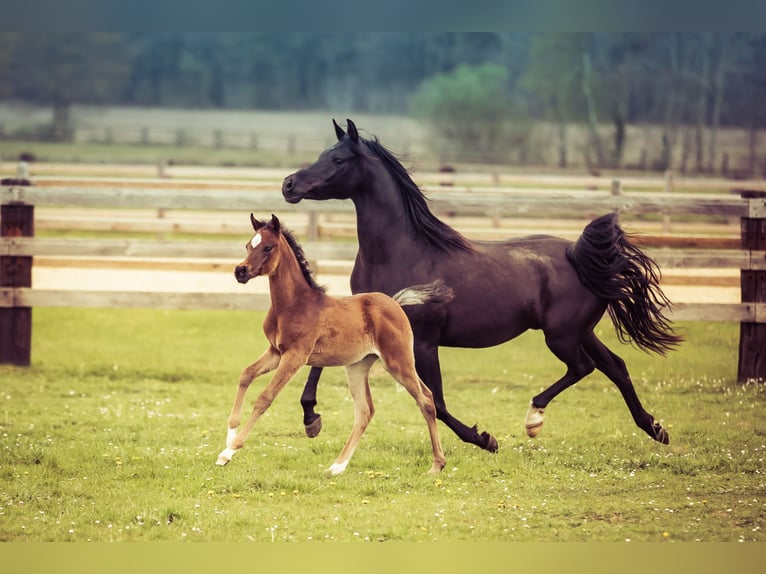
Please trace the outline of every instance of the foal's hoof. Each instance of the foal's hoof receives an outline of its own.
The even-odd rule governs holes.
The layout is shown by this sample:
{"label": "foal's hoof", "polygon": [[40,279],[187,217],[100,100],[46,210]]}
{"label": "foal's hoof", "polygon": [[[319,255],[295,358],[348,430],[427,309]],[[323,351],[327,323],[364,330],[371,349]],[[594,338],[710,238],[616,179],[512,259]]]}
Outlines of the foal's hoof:
{"label": "foal's hoof", "polygon": [[652,427],[652,438],[658,442],[666,445],[669,444],[669,435],[665,428],[660,424],[655,422]]}
{"label": "foal's hoof", "polygon": [[429,469],[429,474],[439,474],[443,469],[446,465],[446,460],[444,461],[434,461],[434,462],[430,470]]}
{"label": "foal's hoof", "polygon": [[219,455],[216,461],[216,465],[221,466],[225,466],[231,459],[236,452],[236,450],[228,447],[222,451]]}
{"label": "foal's hoof", "polygon": [[498,443],[496,439],[492,435],[485,431],[480,434],[484,442],[484,446],[482,448],[490,452],[495,453],[498,451]]}
{"label": "foal's hoof", "polygon": [[322,428],[322,424],[321,415],[317,415],[309,424],[305,425],[305,432],[308,438],[315,438],[320,432]]}

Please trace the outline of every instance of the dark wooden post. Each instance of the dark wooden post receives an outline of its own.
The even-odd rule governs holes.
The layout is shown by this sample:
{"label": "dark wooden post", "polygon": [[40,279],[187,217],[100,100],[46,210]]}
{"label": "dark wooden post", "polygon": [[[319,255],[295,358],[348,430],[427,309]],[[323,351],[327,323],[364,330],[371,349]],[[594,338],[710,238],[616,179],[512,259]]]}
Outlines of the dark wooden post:
{"label": "dark wooden post", "polygon": [[743,190],[740,195],[748,201],[748,216],[741,219],[741,240],[743,249],[750,252],[748,269],[741,269],[741,302],[753,304],[755,315],[754,322],[741,322],[740,333],[738,370],[737,381],[742,382],[752,380],[766,381],[766,310],[766,258],[763,253],[766,249],[766,192]]}
{"label": "dark wooden post", "polygon": [[[31,355],[32,309],[28,307],[12,307],[8,308],[0,308],[0,363],[26,366],[30,365]],[[7,237],[34,236],[34,206],[20,203],[11,203],[0,207],[0,236]],[[32,271],[32,256],[0,256],[0,287],[31,287]]]}

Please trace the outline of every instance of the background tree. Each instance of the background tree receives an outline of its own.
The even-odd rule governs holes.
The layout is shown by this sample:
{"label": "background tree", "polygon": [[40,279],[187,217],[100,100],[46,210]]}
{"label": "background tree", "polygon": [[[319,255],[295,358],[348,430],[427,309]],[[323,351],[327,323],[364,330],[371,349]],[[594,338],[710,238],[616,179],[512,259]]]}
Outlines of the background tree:
{"label": "background tree", "polygon": [[132,52],[120,35],[101,33],[46,33],[16,34],[4,37],[4,49],[8,50],[5,57],[7,74],[2,82],[3,88],[12,97],[34,103],[53,107],[53,117],[49,135],[53,140],[67,140],[71,138],[72,128],[70,111],[73,103],[103,103],[116,100],[122,89]]}
{"label": "background tree", "polygon": [[411,109],[414,116],[427,121],[436,139],[435,143],[443,154],[458,154],[483,157],[494,150],[504,147],[511,111],[510,100],[507,90],[508,72],[504,67],[494,64],[483,64],[475,67],[464,65],[460,66],[452,72],[439,74],[424,81],[412,97]]}

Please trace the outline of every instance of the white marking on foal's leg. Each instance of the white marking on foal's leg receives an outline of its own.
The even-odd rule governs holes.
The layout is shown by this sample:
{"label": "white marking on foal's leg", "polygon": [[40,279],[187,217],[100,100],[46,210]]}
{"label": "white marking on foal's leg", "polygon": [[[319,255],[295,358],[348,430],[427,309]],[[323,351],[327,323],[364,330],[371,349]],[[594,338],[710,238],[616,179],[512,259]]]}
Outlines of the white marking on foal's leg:
{"label": "white marking on foal's leg", "polygon": [[343,473],[346,469],[349,461],[344,461],[346,462],[340,463],[334,462],[327,470],[334,476]]}
{"label": "white marking on foal's leg", "polygon": [[525,426],[527,435],[532,438],[536,437],[541,430],[543,424],[544,414],[544,409],[535,407],[531,401],[526,417]]}
{"label": "white marking on foal's leg", "polygon": [[237,435],[237,429],[235,428],[228,428],[227,430],[226,447],[230,447],[234,439]]}
{"label": "white marking on foal's leg", "polygon": [[220,453],[216,462],[216,465],[223,466],[227,464],[236,453],[238,449],[233,449],[228,447]]}

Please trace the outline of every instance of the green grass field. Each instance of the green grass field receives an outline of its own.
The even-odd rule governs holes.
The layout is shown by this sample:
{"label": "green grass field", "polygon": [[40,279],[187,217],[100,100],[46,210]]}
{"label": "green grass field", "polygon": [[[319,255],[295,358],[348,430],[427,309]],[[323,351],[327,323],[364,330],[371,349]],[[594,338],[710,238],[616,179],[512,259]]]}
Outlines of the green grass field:
{"label": "green grass field", "polygon": [[[245,447],[226,468],[213,465],[225,439],[225,426],[240,369],[265,349],[260,313],[196,311],[48,309],[34,310],[33,365],[27,369],[0,365],[0,541],[385,541],[765,541],[766,397],[764,385],[735,383],[738,326],[733,324],[696,323],[683,325],[689,342],[664,360],[620,345],[645,407],[670,429],[671,446],[657,445],[635,427],[617,390],[598,373],[565,392],[550,405],[542,434],[532,441],[522,431],[529,398],[562,373],[534,331],[507,345],[485,350],[443,349],[442,358],[448,407],[464,421],[495,433],[501,447],[495,456],[459,441],[441,422],[439,426],[448,462],[440,476],[428,475],[430,453],[425,424],[412,400],[377,366],[371,384],[377,412],[344,476],[330,477],[325,472],[350,432],[353,411],[342,369],[327,369],[318,390],[325,430],[314,440],[304,437],[298,400],[306,371],[290,384],[258,424]],[[251,404],[266,379],[257,379],[245,404]],[[610,325],[601,324],[604,339],[617,348]]]}

